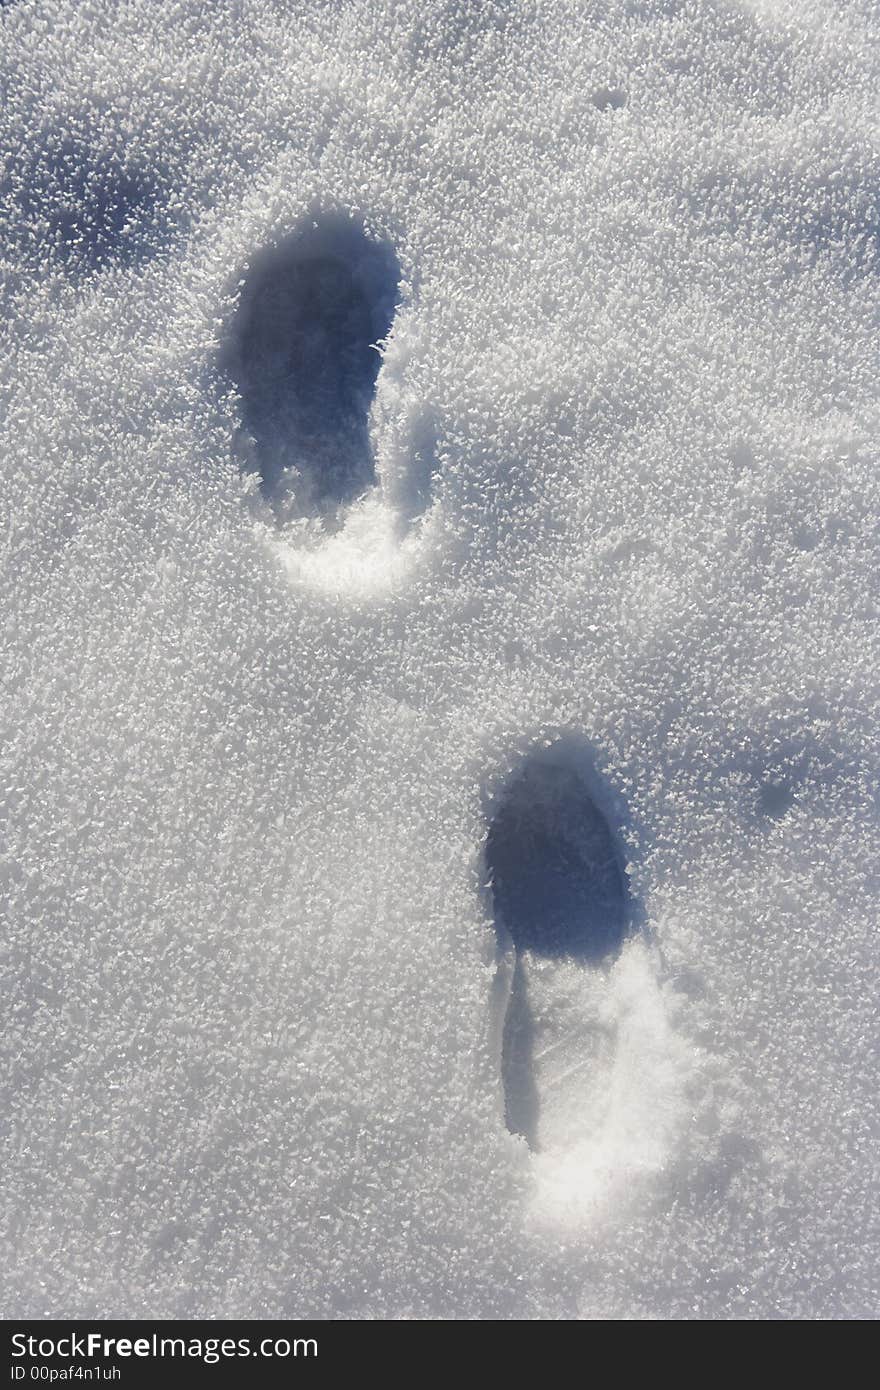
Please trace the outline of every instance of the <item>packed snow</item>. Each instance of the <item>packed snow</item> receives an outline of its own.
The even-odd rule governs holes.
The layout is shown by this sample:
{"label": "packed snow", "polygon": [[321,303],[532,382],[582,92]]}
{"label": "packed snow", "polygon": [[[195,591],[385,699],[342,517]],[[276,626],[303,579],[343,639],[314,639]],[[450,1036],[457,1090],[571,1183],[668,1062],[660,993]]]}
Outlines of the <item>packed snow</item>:
{"label": "packed snow", "polygon": [[3,1308],[7,1316],[588,1319],[861,1318],[876,1316],[878,757],[878,364],[880,14],[869,0],[16,0],[2,6],[2,681]]}

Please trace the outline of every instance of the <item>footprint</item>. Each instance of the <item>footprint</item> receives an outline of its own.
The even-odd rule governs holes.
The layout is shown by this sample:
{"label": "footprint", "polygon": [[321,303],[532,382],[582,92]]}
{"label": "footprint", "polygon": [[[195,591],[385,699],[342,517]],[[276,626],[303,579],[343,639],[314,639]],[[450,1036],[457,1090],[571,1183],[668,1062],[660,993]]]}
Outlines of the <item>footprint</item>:
{"label": "footprint", "polygon": [[635,925],[636,914],[619,844],[595,796],[596,780],[581,749],[567,739],[530,753],[508,786],[489,828],[485,856],[493,896],[496,924],[511,981],[503,1031],[501,1065],[507,1126],[537,1151],[579,1134],[602,1100],[592,1095],[601,1058],[613,1045],[613,1027],[608,1026],[606,963],[614,959]]}
{"label": "footprint", "polygon": [[396,255],[389,245],[371,239],[358,222],[334,214],[309,222],[255,258],[246,277],[226,352],[226,368],[238,390],[246,447],[245,466],[259,473],[262,493],[279,521],[317,517],[329,532],[340,528],[347,507],[377,482],[367,421],[381,363],[380,346],[390,331],[395,312],[400,274]]}

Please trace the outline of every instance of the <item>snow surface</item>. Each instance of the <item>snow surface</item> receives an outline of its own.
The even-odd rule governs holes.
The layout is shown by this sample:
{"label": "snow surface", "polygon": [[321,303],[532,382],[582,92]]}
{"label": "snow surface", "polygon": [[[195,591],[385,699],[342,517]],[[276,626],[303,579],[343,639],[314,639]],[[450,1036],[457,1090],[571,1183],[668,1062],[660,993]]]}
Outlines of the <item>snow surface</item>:
{"label": "snow surface", "polygon": [[[876,1314],[877,644],[878,10],[873,0],[338,0],[20,0],[2,7],[3,69],[3,742],[3,1309],[7,1315],[623,1318],[865,1318]],[[534,1027],[571,1060],[564,1077],[533,1058],[540,1117],[532,1145],[506,1127],[502,1049],[513,960],[487,874],[486,841],[533,757],[563,760],[575,747],[623,859],[639,922],[602,961],[535,955],[527,964]],[[265,401],[238,359],[263,267],[287,255],[287,304],[311,304],[288,249],[344,225],[400,279],[365,439],[367,367],[340,374],[351,430],[334,437],[339,479],[329,482],[311,455],[306,405],[289,459],[261,462]],[[327,310],[326,338],[357,332]]]}

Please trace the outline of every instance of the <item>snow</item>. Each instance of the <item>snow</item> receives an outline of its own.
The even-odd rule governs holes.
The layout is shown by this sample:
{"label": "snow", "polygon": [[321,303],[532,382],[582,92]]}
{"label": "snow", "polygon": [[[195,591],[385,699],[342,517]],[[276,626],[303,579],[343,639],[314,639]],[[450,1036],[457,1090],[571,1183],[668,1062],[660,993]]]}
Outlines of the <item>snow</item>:
{"label": "snow", "polygon": [[[878,834],[877,449],[878,180],[876,7],[858,0],[486,0],[18,2],[3,6],[2,581],[3,1221],[2,1305],[8,1317],[865,1318],[876,1315],[876,946]],[[577,777],[619,863],[628,928],[601,948],[516,945],[486,848],[536,766]],[[302,332],[353,354],[321,422],[291,410],[291,363],[263,397],[245,315],[275,294]],[[566,794],[526,830],[522,894],[546,871],[532,839],[580,856]],[[355,315],[297,276],[305,245],[360,285]],[[528,987],[531,1059],[504,1047],[518,959]],[[505,1123],[512,1066],[534,1097],[532,1134]]]}

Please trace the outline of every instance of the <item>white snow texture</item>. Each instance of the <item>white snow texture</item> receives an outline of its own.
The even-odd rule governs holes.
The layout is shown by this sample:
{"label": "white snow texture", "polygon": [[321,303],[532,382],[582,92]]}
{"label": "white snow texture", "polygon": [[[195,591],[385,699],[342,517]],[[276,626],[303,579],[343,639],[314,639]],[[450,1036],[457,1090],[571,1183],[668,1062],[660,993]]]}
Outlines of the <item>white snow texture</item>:
{"label": "white snow texture", "polygon": [[[15,1316],[586,1319],[865,1318],[876,1315],[876,925],[878,834],[878,10],[872,0],[15,0],[3,6],[2,760],[3,1312]],[[525,767],[567,781],[577,766],[625,866],[635,924],[601,960],[520,952],[529,981],[537,1131],[505,1123],[503,1036],[515,952],[489,881],[486,841]],[[568,833],[551,806],[528,844]],[[506,829],[508,861],[541,862]]]}

